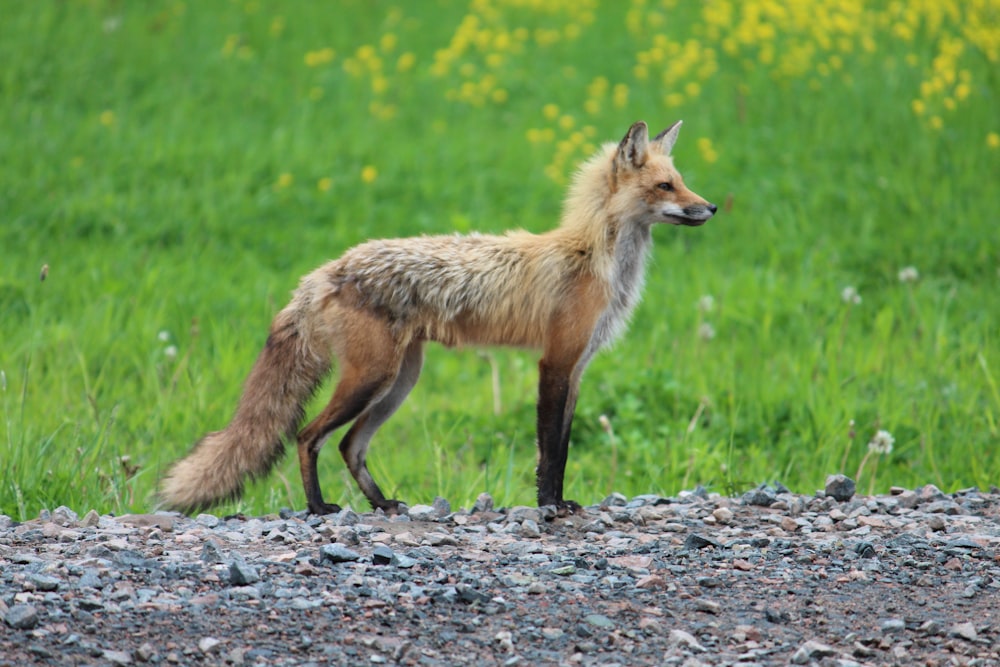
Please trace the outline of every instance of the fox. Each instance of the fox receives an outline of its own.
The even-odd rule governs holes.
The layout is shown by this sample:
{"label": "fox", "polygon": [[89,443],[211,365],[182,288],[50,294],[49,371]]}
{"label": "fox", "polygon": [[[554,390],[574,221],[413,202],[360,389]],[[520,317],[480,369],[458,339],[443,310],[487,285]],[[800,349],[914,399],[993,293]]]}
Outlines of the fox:
{"label": "fox", "polygon": [[[538,506],[553,506],[561,517],[581,511],[581,504],[565,498],[563,485],[574,413],[584,370],[597,352],[621,336],[640,297],[655,224],[702,226],[718,208],[686,187],[671,157],[682,122],[677,121],[651,139],[645,121],[633,123],[619,143],[608,142],[579,167],[569,186],[559,226],[539,235],[518,229],[502,235],[470,233],[366,241],[301,278],[289,304],[274,317],[266,342],[251,370],[231,421],[223,430],[209,433],[167,471],[159,487],[160,507],[190,514],[241,497],[246,481],[266,476],[283,455],[286,441],[295,441],[308,512],[318,515],[340,512],[340,506],[325,501],[318,478],[318,455],[334,431],[349,424],[338,449],[356,484],[373,508],[391,514],[406,511],[401,500],[386,498],[365,463],[373,435],[403,403],[422,373],[424,344],[434,342],[447,346],[510,346],[540,350],[536,429]],[[300,431],[305,406],[335,366],[339,374],[329,403]]]}

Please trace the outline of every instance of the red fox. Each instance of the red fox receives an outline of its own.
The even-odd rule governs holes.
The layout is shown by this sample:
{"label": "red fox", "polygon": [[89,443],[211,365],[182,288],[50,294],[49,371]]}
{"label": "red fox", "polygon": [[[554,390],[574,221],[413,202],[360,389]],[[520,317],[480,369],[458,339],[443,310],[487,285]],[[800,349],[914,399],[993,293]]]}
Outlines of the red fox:
{"label": "red fox", "polygon": [[371,506],[390,513],[399,511],[401,502],[386,498],[367,469],[366,455],[372,436],[402,403],[420,376],[425,341],[450,345],[506,345],[541,349],[537,420],[537,501],[540,506],[554,505],[561,515],[578,511],[581,506],[562,495],[572,421],[582,373],[594,354],[621,333],[640,296],[654,223],[700,226],[715,214],[717,207],[686,188],[670,157],[682,122],[678,121],[650,140],[645,122],[635,122],[619,144],[608,143],[579,169],[568,192],[560,226],[540,235],[517,230],[501,236],[473,234],[368,241],[303,277],[289,305],[276,315],[265,345],[249,375],[233,420],[224,430],[208,434],[166,474],[159,490],[164,507],[190,513],[241,496],[245,479],[265,476],[284,452],[283,440],[295,438],[304,407],[337,359],[340,377],[328,406],[297,434],[297,451],[309,511],[316,514],[336,513],[341,508],[324,500],[318,480],[317,456],[326,441],[337,428],[353,422],[338,446],[347,466]]}

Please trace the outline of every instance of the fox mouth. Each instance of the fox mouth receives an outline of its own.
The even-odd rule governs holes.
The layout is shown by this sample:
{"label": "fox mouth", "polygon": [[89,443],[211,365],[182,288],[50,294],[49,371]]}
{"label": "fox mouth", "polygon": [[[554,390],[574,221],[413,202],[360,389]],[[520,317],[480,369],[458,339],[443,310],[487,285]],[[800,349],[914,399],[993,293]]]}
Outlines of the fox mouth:
{"label": "fox mouth", "polygon": [[675,215],[665,215],[665,222],[669,224],[694,227],[703,225],[709,218],[698,219]]}

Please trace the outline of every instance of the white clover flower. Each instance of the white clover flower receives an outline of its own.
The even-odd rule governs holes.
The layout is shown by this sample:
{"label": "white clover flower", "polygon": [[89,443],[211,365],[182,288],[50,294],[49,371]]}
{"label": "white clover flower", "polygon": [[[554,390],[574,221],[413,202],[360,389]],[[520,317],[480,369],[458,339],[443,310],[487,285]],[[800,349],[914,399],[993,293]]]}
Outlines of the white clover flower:
{"label": "white clover flower", "polygon": [[713,296],[709,295],[704,295],[700,297],[697,307],[700,313],[709,313],[714,311],[715,307],[715,301]]}
{"label": "white clover flower", "polygon": [[847,286],[842,289],[841,296],[842,300],[846,303],[856,305],[861,303],[862,299],[855,287],[851,286]]}
{"label": "white clover flower", "polygon": [[892,452],[894,442],[894,438],[891,433],[885,430],[878,430],[872,439],[868,444],[868,448],[870,452],[878,454],[888,454]]}
{"label": "white clover flower", "polygon": [[901,269],[898,274],[899,281],[905,283],[916,282],[919,278],[919,272],[914,266],[908,266]]}
{"label": "white clover flower", "polygon": [[700,325],[698,329],[698,337],[704,341],[709,341],[715,338],[716,332],[713,326],[709,323],[705,322]]}
{"label": "white clover flower", "polygon": [[157,338],[162,342],[168,342],[171,337],[170,332],[166,330],[162,330],[158,333]]}
{"label": "white clover flower", "polygon": [[168,345],[164,350],[164,355],[169,359],[175,359],[178,353],[178,349],[176,345]]}

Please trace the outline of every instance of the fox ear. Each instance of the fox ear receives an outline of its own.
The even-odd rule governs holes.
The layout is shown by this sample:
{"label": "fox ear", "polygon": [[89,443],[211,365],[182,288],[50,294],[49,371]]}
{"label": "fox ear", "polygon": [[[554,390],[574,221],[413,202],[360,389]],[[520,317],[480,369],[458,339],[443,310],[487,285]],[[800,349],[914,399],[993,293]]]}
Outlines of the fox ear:
{"label": "fox ear", "polygon": [[648,135],[648,128],[645,122],[639,121],[632,125],[619,145],[615,161],[617,167],[628,166],[635,168],[639,168],[646,162],[649,144]]}
{"label": "fox ear", "polygon": [[664,130],[655,137],[654,142],[658,144],[661,150],[664,155],[670,155],[673,147],[676,142],[682,122],[680,119]]}

